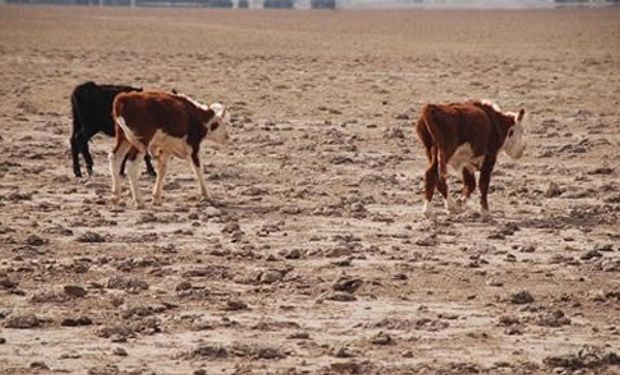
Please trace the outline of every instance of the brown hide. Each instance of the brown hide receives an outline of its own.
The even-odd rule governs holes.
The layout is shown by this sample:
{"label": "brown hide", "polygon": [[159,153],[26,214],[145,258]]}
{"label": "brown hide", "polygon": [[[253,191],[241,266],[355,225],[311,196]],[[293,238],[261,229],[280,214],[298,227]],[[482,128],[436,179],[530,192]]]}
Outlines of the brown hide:
{"label": "brown hide", "polygon": [[[186,142],[196,150],[208,131],[204,126],[214,115],[214,111],[210,109],[204,110],[198,107],[185,98],[180,96],[163,92],[131,92],[118,95],[115,99],[113,107],[113,118],[122,117],[126,124],[140,141],[143,147],[133,144],[140,149],[147,147],[156,131],[161,130],[165,133],[176,138],[187,137]],[[123,136],[123,132],[117,124],[117,135]]]}
{"label": "brown hide", "polygon": [[[481,205],[483,210],[488,210],[487,195],[490,176],[498,154],[506,138],[511,126],[515,125],[515,118],[498,111],[488,104],[475,101],[461,103],[439,104],[429,104],[423,107],[416,128],[417,134],[424,146],[430,164],[425,174],[425,195],[428,202],[432,200],[435,187],[439,190],[446,200],[449,200],[446,180],[448,163],[459,146],[466,144],[471,146],[473,153],[472,158],[480,157],[482,161],[481,165],[476,166],[481,173],[479,183],[481,194]],[[476,187],[474,172],[464,167],[462,171],[464,184],[463,199],[467,199]]]}

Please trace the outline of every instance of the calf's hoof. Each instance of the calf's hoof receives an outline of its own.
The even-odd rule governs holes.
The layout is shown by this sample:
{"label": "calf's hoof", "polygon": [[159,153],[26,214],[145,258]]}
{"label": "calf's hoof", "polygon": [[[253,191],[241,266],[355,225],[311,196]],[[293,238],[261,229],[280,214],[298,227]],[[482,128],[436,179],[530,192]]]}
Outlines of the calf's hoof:
{"label": "calf's hoof", "polygon": [[134,207],[137,209],[141,209],[145,208],[145,205],[143,201],[135,201],[134,203]]}
{"label": "calf's hoof", "polygon": [[448,215],[453,214],[457,214],[461,212],[462,208],[458,201],[454,201],[450,200],[445,205],[445,210]]}
{"label": "calf's hoof", "polygon": [[162,204],[162,199],[160,198],[153,197],[152,204],[155,206],[161,206]]}

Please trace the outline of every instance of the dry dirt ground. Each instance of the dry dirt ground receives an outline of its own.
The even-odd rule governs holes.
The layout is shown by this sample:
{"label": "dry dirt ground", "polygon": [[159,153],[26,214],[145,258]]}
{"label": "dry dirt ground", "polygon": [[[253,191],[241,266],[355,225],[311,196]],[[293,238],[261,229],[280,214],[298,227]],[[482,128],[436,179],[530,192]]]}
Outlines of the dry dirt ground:
{"label": "dry dirt ground", "polygon": [[[1,373],[148,374],[337,374],[452,374],[620,373],[620,10],[298,12],[72,8],[4,6],[0,8],[0,363]],[[205,101],[227,103],[233,114],[232,144],[227,148],[206,147],[202,150],[211,202],[201,203],[194,178],[186,162],[174,161],[165,187],[164,206],[136,210],[130,205],[126,180],[122,206],[111,206],[107,156],[113,140],[99,135],[92,140],[96,177],[77,180],[72,175],[68,142],[70,130],[69,94],[74,86],[86,80],[179,90]],[[441,212],[434,222],[421,217],[421,176],[427,163],[412,127],[422,103],[461,100],[468,98],[493,98],[508,110],[527,109],[530,141],[527,155],[517,163],[502,155],[492,181],[491,221],[476,215],[476,201],[466,213],[449,217]],[[140,181],[146,194],[154,182],[144,174]]]}

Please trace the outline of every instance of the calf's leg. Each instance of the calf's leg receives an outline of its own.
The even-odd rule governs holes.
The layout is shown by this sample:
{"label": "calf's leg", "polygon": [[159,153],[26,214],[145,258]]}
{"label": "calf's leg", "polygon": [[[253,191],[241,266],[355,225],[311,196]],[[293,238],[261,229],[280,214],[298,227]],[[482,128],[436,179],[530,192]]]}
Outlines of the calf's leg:
{"label": "calf's leg", "polygon": [[147,152],[144,157],[144,161],[146,165],[147,171],[147,175],[155,177],[156,175],[156,173],[151,162],[151,158]]}
{"label": "calf's leg", "polygon": [[79,159],[79,155],[81,148],[80,143],[80,139],[79,133],[74,133],[71,137],[70,141],[71,147],[71,152],[73,164],[73,169],[75,177],[82,177]]}
{"label": "calf's leg", "polygon": [[156,181],[153,190],[153,205],[161,205],[161,201],[163,186],[164,177],[167,169],[167,163],[170,155],[167,153],[162,153],[157,156],[157,170]]}
{"label": "calf's leg", "polygon": [[89,176],[93,176],[93,159],[89,151],[88,141],[85,137],[84,139],[81,146],[82,146],[81,151],[84,157],[88,174]]}
{"label": "calf's leg", "polygon": [[122,136],[117,135],[116,140],[116,144],[113,150],[108,157],[109,159],[110,171],[112,179],[112,202],[116,204],[120,201],[121,195],[120,176],[121,166],[126,154],[130,147],[130,145],[126,139]]}
{"label": "calf's leg", "polygon": [[479,181],[479,188],[481,196],[480,202],[480,206],[481,212],[484,216],[488,215],[489,208],[487,199],[488,189],[490,183],[491,175],[496,159],[494,158],[486,158],[482,166]]}
{"label": "calf's leg", "polygon": [[127,174],[132,195],[134,204],[136,208],[144,208],[144,203],[139,189],[138,182],[140,167],[139,160],[143,159],[143,153],[140,152],[136,147],[132,146],[127,154]]}
{"label": "calf's leg", "polygon": [[208,196],[206,186],[204,179],[204,175],[198,149],[196,148],[192,153],[190,159],[190,165],[195,175],[198,182],[203,199],[208,199]]}
{"label": "calf's leg", "polygon": [[463,188],[462,193],[457,202],[462,207],[469,199],[472,193],[476,188],[476,182],[474,173],[467,168],[463,168],[462,172],[463,176],[463,184],[464,184]]}
{"label": "calf's leg", "polygon": [[438,160],[438,175],[437,188],[440,192],[444,198],[444,203],[446,212],[451,213],[455,212],[458,208],[449,195],[447,183],[446,181],[447,177],[447,158],[445,152],[440,152]]}
{"label": "calf's leg", "polygon": [[433,148],[429,154],[430,164],[425,173],[425,201],[423,210],[423,214],[428,217],[432,217],[432,204],[431,204],[438,178],[438,165],[437,161],[436,150]]}

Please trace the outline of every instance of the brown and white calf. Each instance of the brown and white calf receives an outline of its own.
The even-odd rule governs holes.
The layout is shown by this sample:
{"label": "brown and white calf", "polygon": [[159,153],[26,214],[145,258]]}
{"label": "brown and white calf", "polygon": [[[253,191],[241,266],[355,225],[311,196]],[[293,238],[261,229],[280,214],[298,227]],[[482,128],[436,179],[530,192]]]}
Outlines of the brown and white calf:
{"label": "brown and white calf", "polygon": [[[429,162],[429,166],[425,173],[425,202],[423,211],[426,216],[432,216],[431,201],[436,187],[443,196],[446,210],[450,213],[456,211],[465,203],[476,187],[475,171],[479,171],[480,175],[478,183],[481,196],[480,201],[482,215],[488,214],[487,194],[491,176],[499,152],[503,151],[513,159],[519,159],[523,154],[526,146],[523,120],[525,112],[522,108],[518,113],[502,112],[497,105],[489,102],[469,101],[470,102],[443,104],[438,105],[430,104],[424,106],[416,126],[417,133],[424,146]],[[461,197],[455,203],[450,197],[446,181],[449,166],[458,174],[462,174],[464,186]]]}
{"label": "brown and white calf", "polygon": [[116,144],[109,156],[112,177],[113,201],[118,202],[121,196],[120,177],[120,169],[123,158],[127,155],[127,173],[134,203],[139,208],[144,206],[138,186],[138,161],[148,151],[157,161],[157,177],[153,192],[153,203],[157,205],[161,204],[162,188],[168,160],[171,155],[188,160],[198,181],[202,195],[206,198],[207,194],[199,152],[201,142],[206,139],[225,145],[229,139],[228,131],[230,116],[221,104],[214,104],[210,106],[203,105],[183,95],[160,92],[131,92],[119,94],[115,99],[113,105],[113,115],[116,125]]}

